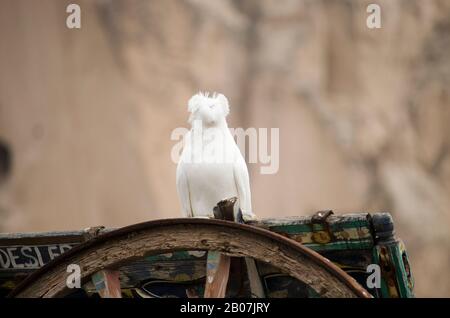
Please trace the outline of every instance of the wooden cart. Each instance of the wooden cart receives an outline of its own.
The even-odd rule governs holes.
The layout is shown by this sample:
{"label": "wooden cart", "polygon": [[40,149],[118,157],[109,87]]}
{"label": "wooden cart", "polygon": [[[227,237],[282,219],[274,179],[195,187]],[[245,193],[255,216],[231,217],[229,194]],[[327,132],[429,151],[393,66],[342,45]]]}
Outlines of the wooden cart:
{"label": "wooden cart", "polygon": [[[275,218],[249,222],[245,224],[217,219],[202,219],[190,218],[157,220],[115,229],[96,227],[81,231],[40,233],[0,234],[0,297],[203,297],[207,274],[208,253],[219,253],[231,258],[226,297],[252,297],[251,276],[245,263],[245,257],[256,261],[257,276],[261,283],[265,297],[413,297],[413,280],[406,251],[402,242],[395,237],[392,217],[388,213],[335,215],[330,211],[321,211],[310,217]],[[374,273],[370,268],[380,268],[380,285],[373,288],[367,285],[368,278]],[[79,275],[81,286],[73,288],[69,280]]]}

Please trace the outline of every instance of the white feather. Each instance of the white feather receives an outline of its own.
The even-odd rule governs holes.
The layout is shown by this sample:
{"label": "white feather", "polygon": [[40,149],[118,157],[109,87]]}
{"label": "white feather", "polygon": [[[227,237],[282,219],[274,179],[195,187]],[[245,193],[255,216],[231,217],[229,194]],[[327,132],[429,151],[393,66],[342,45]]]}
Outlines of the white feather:
{"label": "white feather", "polygon": [[183,151],[177,169],[176,179],[178,195],[180,200],[182,213],[184,217],[213,217],[213,208],[221,200],[237,196],[239,206],[242,211],[245,220],[255,218],[251,206],[251,194],[248,170],[245,161],[228,128],[226,118],[229,112],[229,104],[225,96],[221,94],[213,94],[211,98],[208,93],[201,93],[194,96],[189,100],[188,109],[191,113],[189,121],[192,125],[191,131],[185,137]]}

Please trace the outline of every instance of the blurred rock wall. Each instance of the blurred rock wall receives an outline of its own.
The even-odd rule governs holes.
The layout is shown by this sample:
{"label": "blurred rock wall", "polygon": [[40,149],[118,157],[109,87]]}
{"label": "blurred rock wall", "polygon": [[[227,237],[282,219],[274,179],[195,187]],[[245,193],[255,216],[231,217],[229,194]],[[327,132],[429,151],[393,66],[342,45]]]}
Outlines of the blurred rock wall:
{"label": "blurred rock wall", "polygon": [[[26,1],[0,0],[0,161],[0,231],[76,229],[93,225],[121,226],[145,220],[180,216],[175,187],[175,164],[169,159],[173,144],[169,136],[175,127],[187,127],[187,99],[200,89],[221,92],[228,96],[231,106],[230,127],[280,128],[280,168],[276,175],[261,175],[258,164],[250,164],[254,211],[260,216],[299,215],[330,208],[339,213],[362,211],[390,211],[395,219],[399,236],[403,238],[410,253],[418,296],[450,296],[450,188],[450,2],[443,0],[350,1],[346,0],[247,0],[243,1],[169,0]],[[82,29],[70,30],[65,27],[66,7],[71,2],[80,3],[82,11]],[[382,10],[382,29],[366,28],[366,6],[372,2],[380,3]]]}

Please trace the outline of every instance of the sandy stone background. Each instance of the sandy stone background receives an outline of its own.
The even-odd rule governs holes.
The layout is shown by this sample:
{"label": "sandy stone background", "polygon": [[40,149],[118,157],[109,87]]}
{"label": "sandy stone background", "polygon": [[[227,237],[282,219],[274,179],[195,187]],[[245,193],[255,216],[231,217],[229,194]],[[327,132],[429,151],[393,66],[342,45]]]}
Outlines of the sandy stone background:
{"label": "sandy stone background", "polygon": [[[180,216],[175,186],[175,166],[170,157],[175,142],[169,138],[174,127],[187,127],[187,99],[200,89],[221,92],[228,96],[231,106],[230,127],[280,128],[280,164],[278,174],[261,175],[258,164],[250,164],[254,212],[259,216],[306,215],[321,209],[333,209],[335,213],[389,211],[394,216],[397,233],[405,242],[410,254],[417,296],[450,296],[450,21],[450,1],[388,0],[367,1],[331,0],[106,0],[86,1],[44,0],[0,0],[0,231],[6,232],[78,229],[94,225],[122,226],[146,220]],[[72,2],[81,4],[83,28],[74,31],[66,28],[66,6]],[[380,4],[382,11],[382,29],[366,28],[366,6],[372,2]]]}

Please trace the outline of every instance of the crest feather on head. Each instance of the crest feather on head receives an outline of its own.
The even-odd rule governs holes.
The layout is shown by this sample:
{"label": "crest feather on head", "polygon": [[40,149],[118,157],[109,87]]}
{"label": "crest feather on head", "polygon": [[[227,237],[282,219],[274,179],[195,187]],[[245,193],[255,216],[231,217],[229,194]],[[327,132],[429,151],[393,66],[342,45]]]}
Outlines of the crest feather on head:
{"label": "crest feather on head", "polygon": [[188,102],[188,110],[190,113],[194,113],[201,105],[203,103],[208,101],[208,99],[215,99],[222,108],[224,112],[224,116],[227,116],[229,113],[229,103],[227,97],[222,94],[214,92],[210,97],[210,92],[199,92],[199,93],[191,97]]}

